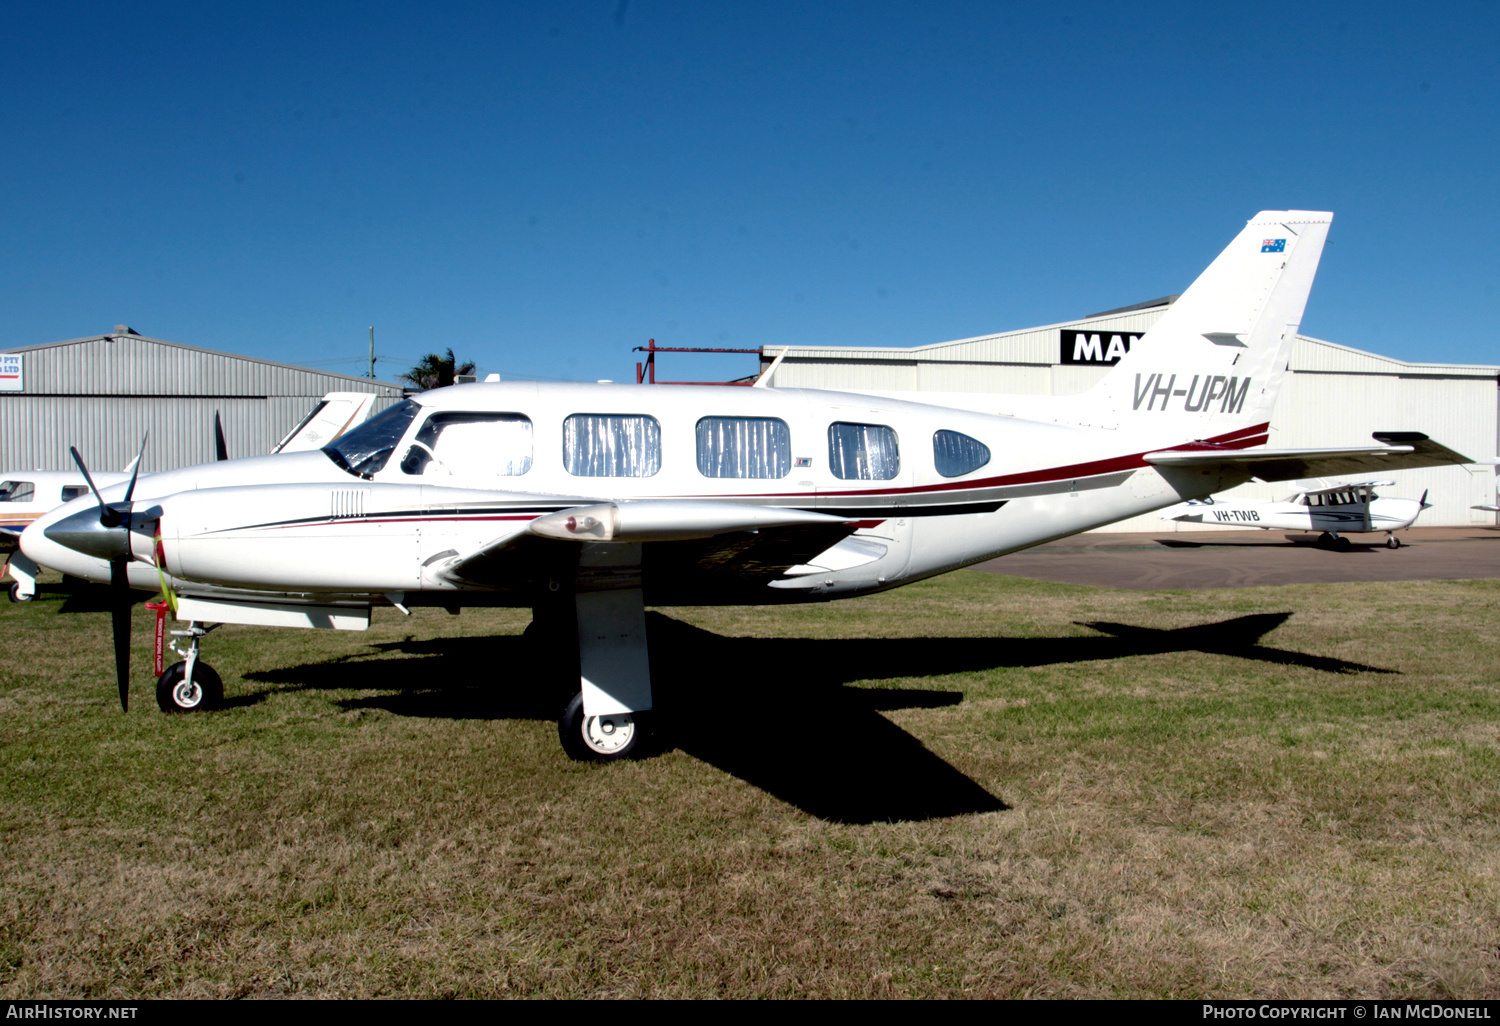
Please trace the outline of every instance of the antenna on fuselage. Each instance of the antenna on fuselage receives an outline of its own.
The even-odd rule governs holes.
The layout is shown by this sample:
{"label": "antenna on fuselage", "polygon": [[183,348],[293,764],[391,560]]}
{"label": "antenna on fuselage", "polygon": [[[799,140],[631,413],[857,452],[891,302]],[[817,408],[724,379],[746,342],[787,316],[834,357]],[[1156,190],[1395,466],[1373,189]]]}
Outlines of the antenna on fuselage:
{"label": "antenna on fuselage", "polygon": [[791,348],[785,345],[766,370],[757,378],[751,387],[764,388],[770,387],[770,379]]}

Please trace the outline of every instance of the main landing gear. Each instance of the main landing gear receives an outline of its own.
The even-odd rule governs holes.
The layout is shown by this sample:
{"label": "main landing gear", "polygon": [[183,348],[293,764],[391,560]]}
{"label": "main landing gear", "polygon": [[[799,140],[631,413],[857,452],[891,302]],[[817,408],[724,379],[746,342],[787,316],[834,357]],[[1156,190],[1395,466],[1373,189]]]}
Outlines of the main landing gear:
{"label": "main landing gear", "polygon": [[[199,659],[200,640],[218,625],[204,627],[193,621],[186,630],[174,630],[170,649],[185,659],[168,667],[158,678],[156,697],[160,709],[167,713],[179,713],[214,710],[223,704],[223,686],[221,678],[213,668]],[[189,649],[185,652],[180,646],[185,638]]]}
{"label": "main landing gear", "polygon": [[1318,547],[1330,549],[1341,552],[1349,552],[1352,548],[1352,544],[1349,539],[1332,532],[1324,531],[1317,540]]}
{"label": "main landing gear", "polygon": [[651,730],[652,695],[641,574],[640,545],[586,543],[579,547],[577,566],[558,567],[534,607],[534,620],[526,635],[532,637],[538,659],[558,683],[563,708],[558,721],[559,739],[566,754],[578,761],[614,761],[646,754]]}

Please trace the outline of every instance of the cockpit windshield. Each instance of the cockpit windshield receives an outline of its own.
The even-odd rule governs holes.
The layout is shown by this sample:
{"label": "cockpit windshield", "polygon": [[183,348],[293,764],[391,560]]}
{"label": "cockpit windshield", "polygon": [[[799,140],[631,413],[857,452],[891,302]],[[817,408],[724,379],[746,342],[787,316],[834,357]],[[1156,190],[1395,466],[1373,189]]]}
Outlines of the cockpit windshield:
{"label": "cockpit windshield", "polygon": [[361,425],[344,434],[322,449],[342,470],[368,480],[384,467],[396,445],[420,410],[419,404],[408,399],[376,415]]}

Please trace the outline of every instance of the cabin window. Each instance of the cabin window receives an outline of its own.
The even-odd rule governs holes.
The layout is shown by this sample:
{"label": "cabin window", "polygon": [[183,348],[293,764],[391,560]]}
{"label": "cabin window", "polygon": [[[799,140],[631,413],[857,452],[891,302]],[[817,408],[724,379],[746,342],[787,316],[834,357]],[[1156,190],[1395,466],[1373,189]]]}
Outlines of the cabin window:
{"label": "cabin window", "polygon": [[411,475],[486,475],[515,476],[527,473],[532,466],[533,446],[532,420],[519,413],[449,412],[433,413],[417,432],[401,463],[402,472]]}
{"label": "cabin window", "polygon": [[985,466],[991,460],[991,453],[988,447],[976,439],[961,433],[945,430],[935,432],[933,439],[935,468],[941,476],[952,478],[968,474]]}
{"label": "cabin window", "polygon": [[892,480],[899,474],[900,458],[896,432],[888,426],[856,423],[835,422],[829,426],[829,457],[830,467],[835,477],[848,480]]}
{"label": "cabin window", "polygon": [[565,469],[572,475],[595,477],[651,477],[659,471],[661,463],[660,424],[655,418],[643,415],[575,414],[564,421],[563,456]]}
{"label": "cabin window", "polygon": [[785,477],[791,469],[790,431],[787,424],[779,419],[769,418],[706,417],[699,420],[696,427],[697,466],[700,473],[709,478],[749,478],[768,479]]}
{"label": "cabin window", "polygon": [[14,480],[7,480],[0,483],[0,502],[27,502],[32,500],[34,493],[34,482]]}
{"label": "cabin window", "polygon": [[351,474],[368,479],[383,468],[408,427],[422,408],[412,400],[406,400],[385,410],[340,437],[322,449],[340,468]]}
{"label": "cabin window", "polygon": [[68,502],[81,496],[87,494],[89,490],[87,485],[79,485],[75,486],[64,486],[61,490],[61,501]]}

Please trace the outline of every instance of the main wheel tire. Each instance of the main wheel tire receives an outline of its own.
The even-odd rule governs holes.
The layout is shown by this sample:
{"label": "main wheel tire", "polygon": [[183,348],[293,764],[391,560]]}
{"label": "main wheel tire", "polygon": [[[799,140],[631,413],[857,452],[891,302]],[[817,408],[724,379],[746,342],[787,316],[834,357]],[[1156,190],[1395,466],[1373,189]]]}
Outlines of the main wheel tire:
{"label": "main wheel tire", "polygon": [[1320,548],[1331,549],[1335,547],[1335,540],[1332,534],[1325,531],[1320,534],[1317,539],[1315,544]]}
{"label": "main wheel tire", "polygon": [[14,603],[29,602],[35,598],[35,594],[21,595],[19,583],[14,583],[9,587],[8,594],[9,600]]}
{"label": "main wheel tire", "polygon": [[1334,546],[1337,551],[1342,552],[1349,552],[1352,548],[1352,543],[1348,537],[1340,536],[1335,541]]}
{"label": "main wheel tire", "polygon": [[560,740],[565,752],[573,759],[579,761],[614,761],[630,757],[643,749],[645,730],[638,713],[590,717],[584,716],[582,692],[577,692],[570,700],[559,719],[558,727]]}
{"label": "main wheel tire", "polygon": [[167,668],[158,680],[156,695],[159,707],[165,713],[182,713],[217,709],[223,702],[223,686],[219,675],[205,663],[200,661],[195,664],[193,681],[185,680],[186,662],[179,662]]}

